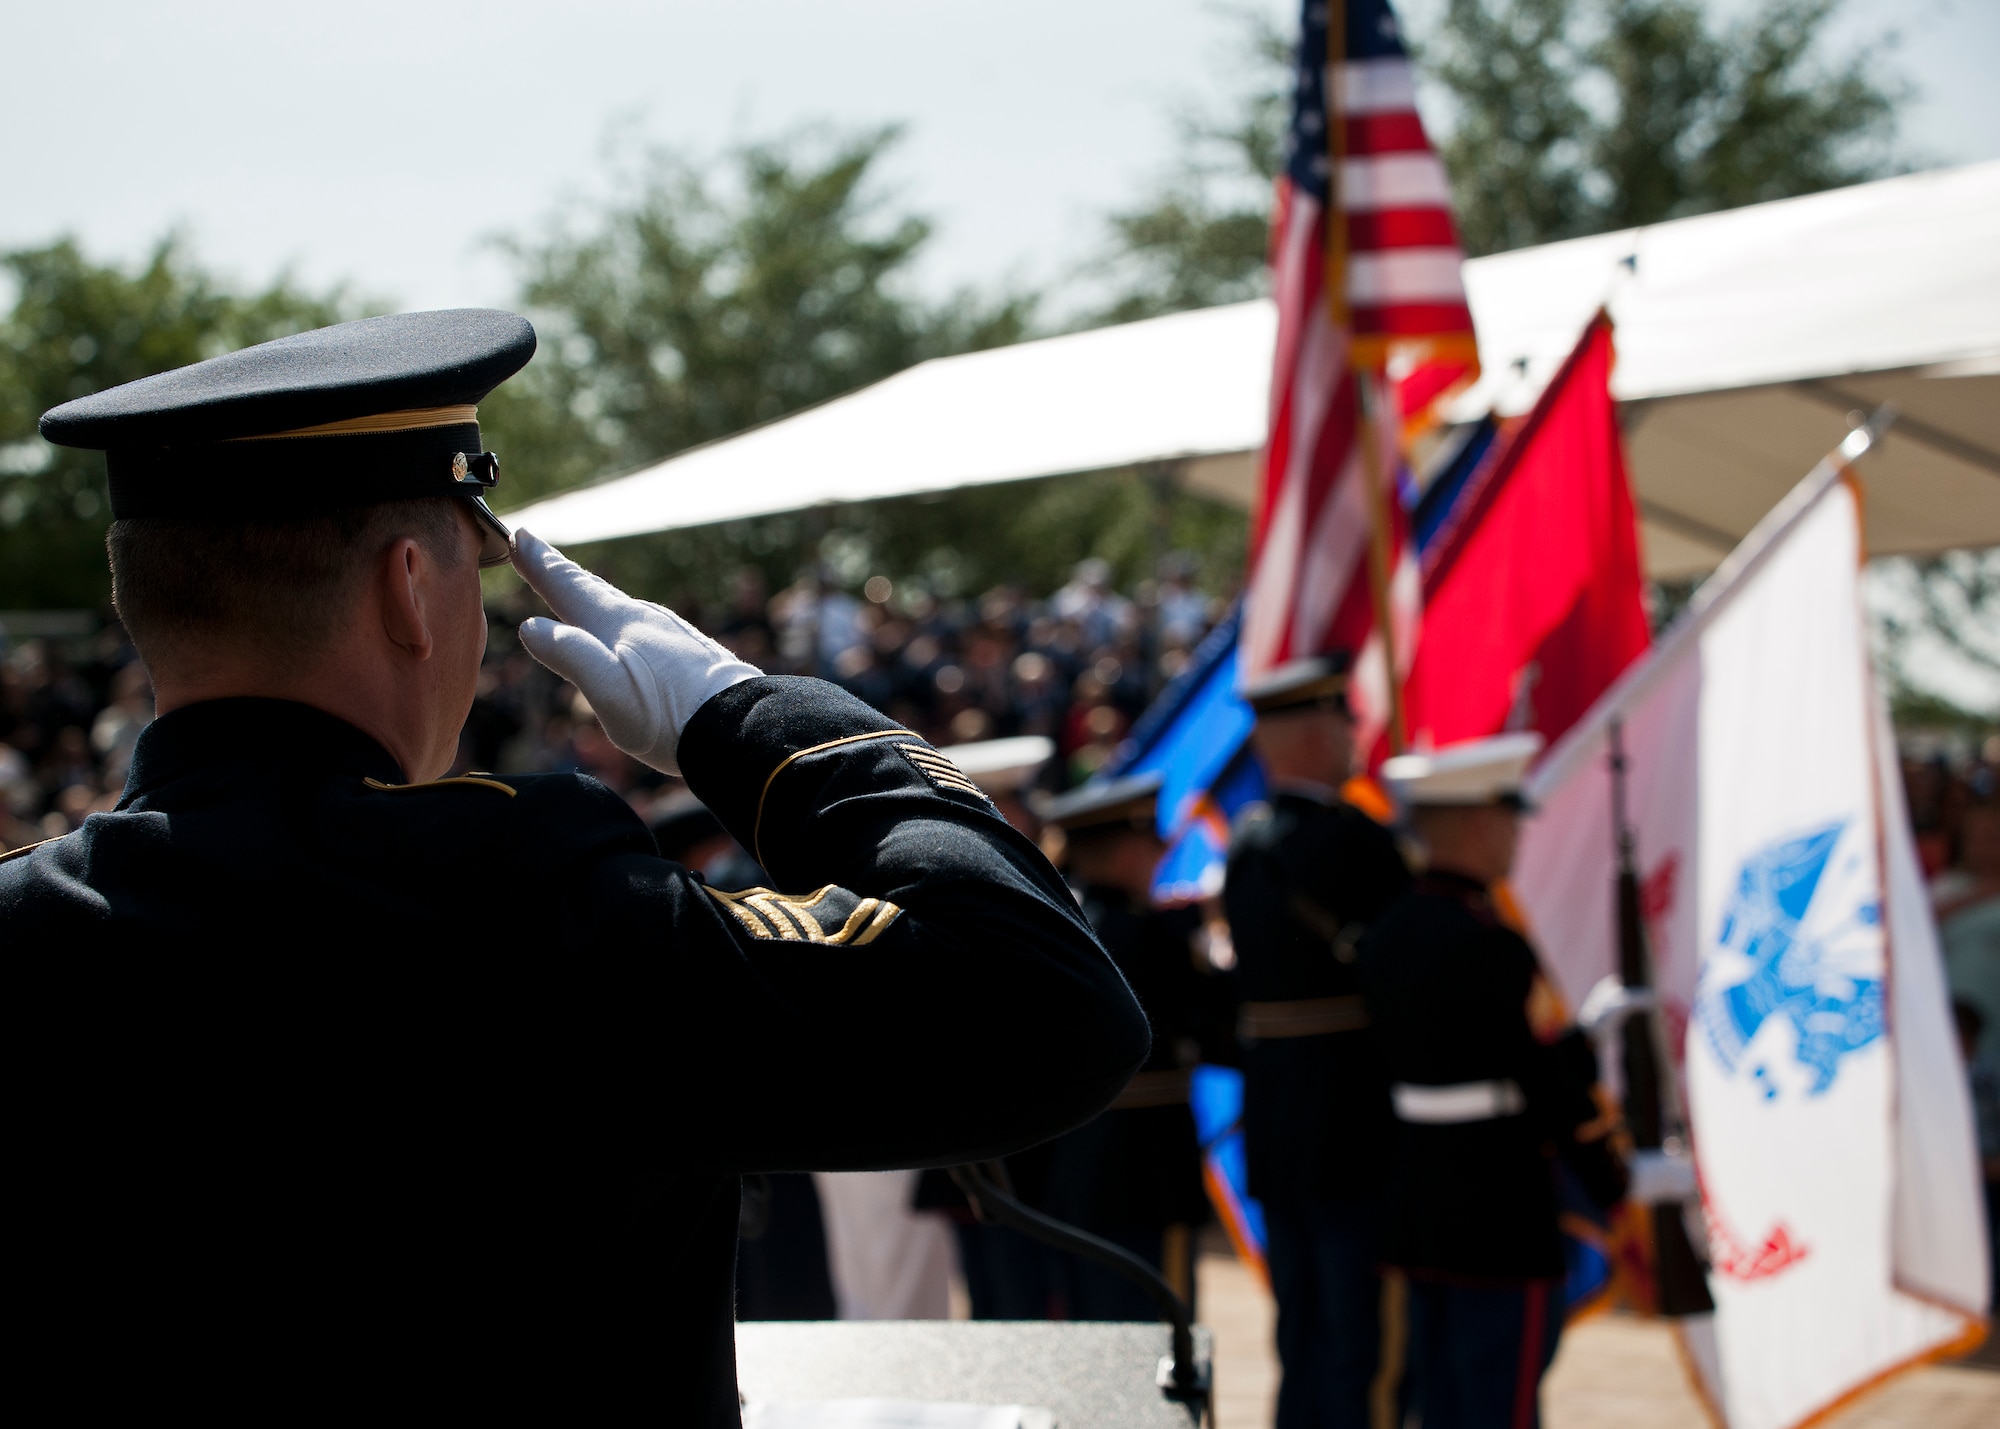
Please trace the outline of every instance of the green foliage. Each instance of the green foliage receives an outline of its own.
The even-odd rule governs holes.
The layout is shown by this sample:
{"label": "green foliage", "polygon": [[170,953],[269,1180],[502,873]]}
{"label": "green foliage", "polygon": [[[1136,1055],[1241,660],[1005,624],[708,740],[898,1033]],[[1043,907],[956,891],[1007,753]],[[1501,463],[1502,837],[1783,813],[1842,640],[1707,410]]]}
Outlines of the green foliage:
{"label": "green foliage", "polygon": [[[861,134],[747,145],[711,167],[657,151],[583,230],[563,228],[515,248],[525,271],[524,294],[543,339],[536,361],[481,408],[482,427],[503,459],[509,505],[612,471],[631,468],[846,393],[926,358],[1012,342],[1031,334],[1032,296],[963,294],[931,304],[910,292],[907,273],[931,234],[930,223],[879,198],[873,177],[895,130]],[[1045,592],[1087,554],[1110,557],[1135,578],[1150,573],[1148,554],[1163,542],[1202,548],[1219,585],[1233,580],[1244,536],[1241,514],[1183,495],[1159,505],[1147,484],[1128,474],[966,491],[766,518],[621,540],[577,553],[612,580],[692,610],[721,599],[735,570],[753,566],[774,590],[815,564],[850,589],[876,573],[952,596],[1011,580]]]}
{"label": "green foliage", "polygon": [[1447,0],[1442,22],[1418,50],[1426,72],[1449,92],[1453,113],[1441,150],[1451,174],[1461,234],[1469,254],[1480,254],[1823,190],[1874,178],[1887,171],[1901,90],[1882,83],[1877,53],[1856,53],[1834,63],[1821,59],[1822,37],[1841,0],[1771,0],[1734,22],[1719,25],[1699,0]]}
{"label": "green foliage", "polygon": [[1890,558],[1874,563],[1874,598],[1870,603],[1880,641],[1878,666],[1886,681],[1898,724],[1975,732],[1990,729],[2000,717],[2000,706],[1974,710],[1929,686],[1916,655],[1922,647],[1967,671],[1989,677],[2000,675],[2000,546],[1917,558]]}
{"label": "green foliage", "polygon": [[1495,252],[1589,231],[1582,157],[1591,146],[1592,119],[1575,86],[1581,67],[1569,44],[1576,0],[1450,0],[1440,31],[1418,50],[1425,72],[1449,92],[1455,114],[1447,134],[1432,134],[1450,173],[1461,239],[1470,254]]}
{"label": "green foliage", "polygon": [[655,152],[584,232],[559,227],[536,242],[512,245],[524,268],[524,296],[544,341],[534,365],[481,412],[506,458],[508,500],[563,488],[589,475],[635,466],[825,401],[935,355],[1016,341],[1027,332],[1033,300],[1017,294],[986,301],[969,294],[932,306],[905,292],[908,269],[932,230],[918,215],[889,213],[874,191],[873,173],[896,132],[886,129],[858,135],[745,145],[729,156],[722,174],[664,150]]}
{"label": "green foliage", "polygon": [[1964,736],[1976,747],[1979,742],[2000,735],[2000,726],[1991,712],[1984,713],[1966,708],[1957,702],[1920,685],[1892,682],[1888,688],[1892,722],[1899,731],[1924,731]]}
{"label": "green foliage", "polygon": [[282,280],[260,294],[233,294],[197,268],[176,239],[168,238],[135,270],[90,262],[72,239],[0,255],[16,295],[12,308],[0,320],[0,608],[95,607],[109,596],[102,537],[110,518],[104,499],[104,466],[101,454],[51,446],[35,434],[39,414],[61,402],[244,346],[339,320],[347,304],[342,296],[309,297]]}
{"label": "green foliage", "polygon": [[[1718,26],[1700,0],[1446,0],[1434,26],[1411,41],[1420,69],[1449,102],[1431,134],[1450,172],[1462,241],[1476,255],[1856,183],[1887,171],[1901,89],[1882,81],[1874,52],[1828,62],[1820,54],[1828,21],[1842,0],[1767,0],[1741,20]],[[1253,20],[1242,94],[1231,119],[1184,118],[1181,162],[1138,205],[1111,215],[1108,251],[1095,270],[1110,279],[1113,295],[1089,320],[1121,321],[1250,297],[1264,288],[1270,182],[1281,164],[1290,100],[1290,35]]]}

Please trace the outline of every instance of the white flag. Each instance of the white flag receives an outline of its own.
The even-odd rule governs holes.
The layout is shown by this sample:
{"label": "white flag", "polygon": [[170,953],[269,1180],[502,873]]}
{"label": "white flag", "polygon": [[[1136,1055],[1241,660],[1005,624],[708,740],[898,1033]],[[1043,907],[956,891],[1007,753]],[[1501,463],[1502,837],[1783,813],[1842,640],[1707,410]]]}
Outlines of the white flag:
{"label": "white flag", "polygon": [[1829,459],[1758,526],[1661,642],[1550,752],[1529,792],[1543,811],[1526,829],[1515,884],[1546,960],[1574,1002],[1615,966],[1614,850],[1607,743],[1615,720],[1629,758],[1627,801],[1669,1040],[1681,1062],[1710,1238],[1714,1323],[1687,1326],[1706,1389],[1731,1429],[1786,1429],[1885,1375],[1976,1337],[1986,1302],[1986,1255],[1969,1097],[1951,1034],[1941,962],[1906,820],[1883,703],[1870,678],[1859,598],[1860,512],[1839,460]]}

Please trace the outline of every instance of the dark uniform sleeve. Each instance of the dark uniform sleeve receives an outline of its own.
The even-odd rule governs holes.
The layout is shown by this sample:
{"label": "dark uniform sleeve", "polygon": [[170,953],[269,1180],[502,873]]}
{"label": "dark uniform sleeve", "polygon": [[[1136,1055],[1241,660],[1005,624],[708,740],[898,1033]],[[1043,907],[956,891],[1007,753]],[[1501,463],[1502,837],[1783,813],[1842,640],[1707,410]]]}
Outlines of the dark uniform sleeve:
{"label": "dark uniform sleeve", "polygon": [[[1491,936],[1503,945],[1504,961],[1519,971],[1509,982],[1508,1006],[1521,1008],[1513,1035],[1520,1050],[1520,1078],[1533,1120],[1541,1134],[1598,1205],[1608,1208],[1623,1197],[1626,1187],[1626,1170],[1609,1134],[1613,1125],[1598,1102],[1599,1067],[1593,1044],[1581,1030],[1571,1026],[1548,1044],[1537,1039],[1529,1028],[1525,1007],[1527,989],[1540,974],[1540,962],[1531,945],[1510,928],[1493,928]],[[1512,996],[1517,986],[1521,997]]]}
{"label": "dark uniform sleeve", "polygon": [[1537,1085],[1529,1091],[1530,1101],[1540,1111],[1559,1158],[1572,1171],[1593,1202],[1607,1210],[1623,1198],[1628,1187],[1628,1171],[1612,1135],[1616,1120],[1599,1104],[1599,1066],[1594,1046],[1580,1029],[1570,1028],[1554,1043],[1539,1050]]}
{"label": "dark uniform sleeve", "polygon": [[[683,1163],[732,1170],[858,1169],[947,1164],[1014,1151],[1084,1123],[1113,1099],[1148,1053],[1146,1019],[1052,867],[948,761],[839,688],[813,679],[768,676],[738,685],[705,703],[682,736],[679,759],[692,787],[769,872],[776,889],[721,893],[658,857],[637,818],[550,819],[525,787],[511,817],[587,831],[530,877],[554,880],[564,957],[586,996],[577,1011],[602,1024],[593,1071],[606,1099],[656,1123]],[[578,783],[564,780],[549,796],[575,799]]]}

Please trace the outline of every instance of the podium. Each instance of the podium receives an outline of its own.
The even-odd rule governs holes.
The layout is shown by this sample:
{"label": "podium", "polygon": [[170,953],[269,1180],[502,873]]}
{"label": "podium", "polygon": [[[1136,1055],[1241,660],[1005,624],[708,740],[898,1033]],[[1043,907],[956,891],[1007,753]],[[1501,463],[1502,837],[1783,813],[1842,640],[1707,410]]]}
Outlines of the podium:
{"label": "podium", "polygon": [[[1200,1409],[1171,1397],[1161,1388],[1162,1361],[1171,1357],[1171,1327],[1161,1323],[907,1321],[903,1322],[772,1322],[742,1322],[737,1325],[738,1382],[747,1403],[865,1398],[1023,1406],[1051,1411],[1058,1429],[1201,1429]],[[1210,1331],[1196,1326],[1193,1347],[1205,1386],[1213,1357]]]}

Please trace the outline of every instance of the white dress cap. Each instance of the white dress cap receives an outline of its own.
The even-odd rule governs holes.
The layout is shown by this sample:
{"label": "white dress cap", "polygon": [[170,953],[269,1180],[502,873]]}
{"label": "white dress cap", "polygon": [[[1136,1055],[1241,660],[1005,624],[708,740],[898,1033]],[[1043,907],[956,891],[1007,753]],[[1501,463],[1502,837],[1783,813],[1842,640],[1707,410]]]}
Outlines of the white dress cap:
{"label": "white dress cap", "polygon": [[1055,743],[1045,736],[1031,735],[959,744],[942,748],[940,752],[954,761],[971,781],[990,794],[1014,793],[1030,780],[1055,753]]}
{"label": "white dress cap", "polygon": [[1426,806],[1467,806],[1491,804],[1519,798],[1526,769],[1545,744],[1541,735],[1531,731],[1502,734],[1458,743],[1434,751],[1396,756],[1382,765],[1382,776],[1403,804]]}

